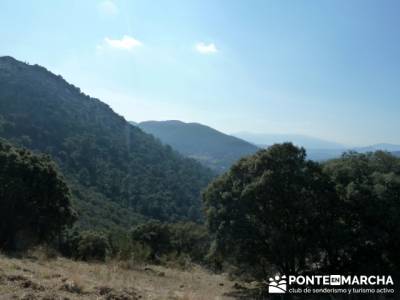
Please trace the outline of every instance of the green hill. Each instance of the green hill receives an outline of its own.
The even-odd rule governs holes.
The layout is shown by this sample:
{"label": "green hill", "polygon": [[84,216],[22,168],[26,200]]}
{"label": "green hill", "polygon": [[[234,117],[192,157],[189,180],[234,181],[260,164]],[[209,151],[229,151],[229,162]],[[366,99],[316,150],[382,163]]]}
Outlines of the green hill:
{"label": "green hill", "polygon": [[57,163],[66,177],[73,192],[74,204],[80,215],[80,226],[106,228],[117,226],[126,228],[147,218],[153,218],[163,220],[199,220],[201,216],[200,192],[214,176],[212,172],[195,161],[184,157],[135,126],[130,125],[124,118],[114,113],[110,107],[98,100],[83,94],[80,89],[69,84],[61,77],[53,74],[41,66],[22,63],[10,57],[0,57],[0,136],[15,144],[35,151],[49,154]]}
{"label": "green hill", "polygon": [[186,123],[179,121],[147,121],[142,122],[137,125],[146,132],[151,134],[158,138],[164,143],[170,145],[175,149],[186,156],[193,158],[199,161],[204,165],[211,168],[219,173],[226,171],[234,163],[241,158],[248,155],[254,154],[259,148],[247,142],[240,139],[220,132],[214,129],[204,125],[196,123]]}

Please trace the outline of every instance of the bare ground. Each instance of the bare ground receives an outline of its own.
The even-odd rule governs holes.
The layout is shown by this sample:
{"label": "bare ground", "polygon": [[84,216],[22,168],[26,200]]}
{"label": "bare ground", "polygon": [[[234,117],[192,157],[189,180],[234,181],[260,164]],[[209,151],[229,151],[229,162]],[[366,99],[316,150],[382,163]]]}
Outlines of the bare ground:
{"label": "bare ground", "polygon": [[202,299],[206,300],[219,299],[235,299],[229,295],[235,294],[238,284],[229,280],[225,275],[212,274],[197,266],[193,266],[189,271],[185,271],[157,266],[138,266],[128,269],[115,263],[89,263],[73,261],[63,258],[46,259],[30,258],[15,259],[0,255],[0,299],[23,299],[28,300],[45,299],[49,300],[64,299],[104,299],[108,300],[151,299]]}

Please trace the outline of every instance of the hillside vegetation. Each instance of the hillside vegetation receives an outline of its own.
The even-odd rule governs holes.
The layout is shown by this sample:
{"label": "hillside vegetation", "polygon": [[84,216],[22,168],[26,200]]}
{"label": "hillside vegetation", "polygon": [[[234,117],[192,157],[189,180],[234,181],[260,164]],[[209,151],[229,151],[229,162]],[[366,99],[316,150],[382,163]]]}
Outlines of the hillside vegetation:
{"label": "hillside vegetation", "polygon": [[149,218],[164,220],[201,220],[201,208],[200,193],[213,177],[213,172],[191,159],[185,158],[167,146],[164,146],[154,138],[136,127],[132,126],[105,104],[84,94],[77,88],[69,84],[60,76],[56,76],[41,66],[22,63],[10,57],[0,57],[0,136],[14,144],[39,152],[49,154],[61,169],[72,191],[74,206],[79,214],[79,226],[86,228],[109,228],[114,227],[127,228]]}
{"label": "hillside vegetation", "polygon": [[236,283],[230,281],[223,275],[212,274],[194,265],[190,270],[180,270],[151,265],[138,265],[133,268],[127,268],[115,261],[107,263],[88,263],[70,260],[63,258],[55,258],[49,259],[34,253],[29,258],[17,259],[0,256],[0,299],[13,299],[36,300],[42,299],[53,300],[63,299],[122,300],[154,299],[183,300],[200,300],[219,299],[223,300],[234,299],[230,295],[236,290],[232,288]]}

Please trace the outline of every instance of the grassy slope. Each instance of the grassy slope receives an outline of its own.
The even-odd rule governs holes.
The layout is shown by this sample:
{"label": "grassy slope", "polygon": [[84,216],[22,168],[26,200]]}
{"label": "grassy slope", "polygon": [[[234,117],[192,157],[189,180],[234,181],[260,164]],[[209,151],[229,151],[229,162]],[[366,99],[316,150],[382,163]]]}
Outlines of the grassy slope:
{"label": "grassy slope", "polygon": [[30,258],[16,259],[0,256],[0,299],[222,299],[233,299],[226,295],[232,292],[234,283],[227,280],[225,276],[211,274],[196,266],[191,271],[183,271],[156,266],[138,266],[134,268],[127,269],[114,263],[107,264],[76,262],[62,258],[52,259],[41,259],[34,256]]}

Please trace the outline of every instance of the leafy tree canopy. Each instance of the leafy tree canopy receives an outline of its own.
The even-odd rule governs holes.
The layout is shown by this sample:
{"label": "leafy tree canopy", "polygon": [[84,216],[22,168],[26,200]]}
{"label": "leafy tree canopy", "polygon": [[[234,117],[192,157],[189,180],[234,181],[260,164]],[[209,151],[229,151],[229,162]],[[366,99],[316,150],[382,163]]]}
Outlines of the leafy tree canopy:
{"label": "leafy tree canopy", "polygon": [[386,152],[379,151],[374,153],[360,154],[351,152],[344,154],[341,158],[327,162],[324,166],[324,171],[331,177],[338,195],[344,208],[341,220],[346,226],[345,236],[342,240],[342,262],[345,269],[350,272],[355,270],[366,273],[396,271],[400,271],[400,261],[398,253],[400,252],[400,159]]}
{"label": "leafy tree canopy", "polygon": [[0,248],[9,249],[14,249],[30,240],[34,242],[42,241],[53,237],[60,232],[67,226],[72,224],[75,219],[75,214],[71,207],[70,194],[67,186],[54,164],[47,156],[35,155],[24,149],[18,149],[0,140]]}
{"label": "leafy tree canopy", "polygon": [[305,159],[305,151],[287,143],[273,146],[266,150],[261,150],[253,156],[241,160],[227,173],[220,177],[209,186],[204,195],[208,225],[210,230],[214,237],[213,255],[225,257],[233,257],[235,262],[246,264],[264,276],[270,266],[285,274],[292,274],[306,271],[310,261],[321,261],[320,250],[324,242],[323,238],[326,231],[328,237],[334,225],[335,203],[335,194],[327,176],[323,174],[320,165]]}
{"label": "leafy tree canopy", "polygon": [[217,262],[227,258],[233,263],[245,265],[257,275],[263,276],[274,271],[289,274],[309,272],[384,273],[397,273],[400,268],[399,252],[400,244],[400,159],[388,153],[378,152],[365,154],[347,153],[340,158],[319,165],[305,159],[305,151],[287,143],[273,146],[239,162],[228,172],[210,184],[203,197],[206,207],[207,223],[213,239],[211,257]]}

